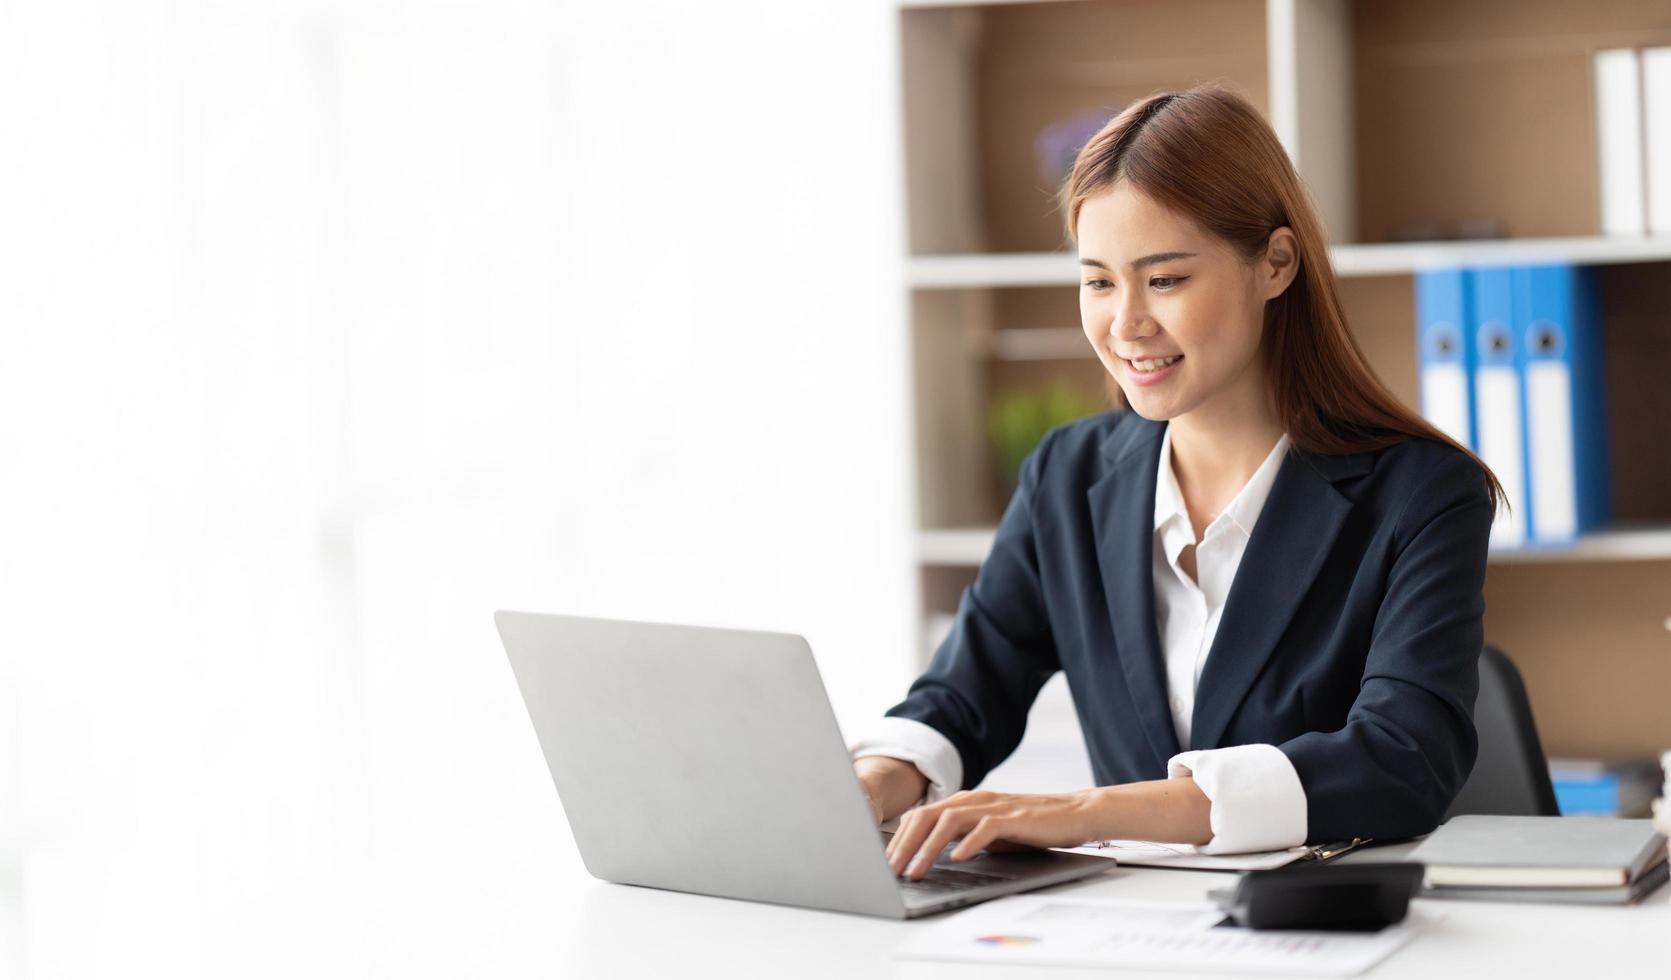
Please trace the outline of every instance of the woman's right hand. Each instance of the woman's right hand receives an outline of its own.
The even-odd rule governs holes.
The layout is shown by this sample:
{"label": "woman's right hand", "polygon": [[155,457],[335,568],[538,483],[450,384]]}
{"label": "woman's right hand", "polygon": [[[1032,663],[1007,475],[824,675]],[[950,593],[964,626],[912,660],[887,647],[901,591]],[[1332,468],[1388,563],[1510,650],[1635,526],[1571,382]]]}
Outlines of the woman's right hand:
{"label": "woman's right hand", "polygon": [[887,756],[863,756],[853,761],[854,769],[869,801],[873,817],[878,826],[901,814],[921,800],[928,788],[928,781],[913,763]]}

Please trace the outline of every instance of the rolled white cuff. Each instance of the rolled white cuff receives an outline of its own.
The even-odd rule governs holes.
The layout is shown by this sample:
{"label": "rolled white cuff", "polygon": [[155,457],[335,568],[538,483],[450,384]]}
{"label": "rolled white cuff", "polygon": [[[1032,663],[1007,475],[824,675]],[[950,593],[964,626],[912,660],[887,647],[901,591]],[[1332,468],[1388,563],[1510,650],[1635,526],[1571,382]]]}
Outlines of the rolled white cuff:
{"label": "rolled white cuff", "polygon": [[887,756],[911,762],[929,782],[925,796],[912,806],[931,804],[947,798],[960,790],[963,773],[961,758],[955,746],[940,732],[927,724],[906,718],[883,716],[867,727],[859,737],[847,744],[851,759],[875,755]]}
{"label": "rolled white cuff", "polygon": [[1167,762],[1168,777],[1191,775],[1211,802],[1210,823],[1214,838],[1197,849],[1203,855],[1278,850],[1304,844],[1307,836],[1307,801],[1297,773],[1290,759],[1273,744],[1252,744],[1208,750],[1187,751],[1171,757]]}

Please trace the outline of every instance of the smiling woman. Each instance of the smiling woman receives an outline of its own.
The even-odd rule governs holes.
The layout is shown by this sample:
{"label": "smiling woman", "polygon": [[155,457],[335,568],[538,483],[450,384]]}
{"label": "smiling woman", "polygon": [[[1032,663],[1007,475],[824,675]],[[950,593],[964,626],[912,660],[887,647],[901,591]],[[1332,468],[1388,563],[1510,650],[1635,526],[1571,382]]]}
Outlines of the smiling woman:
{"label": "smiling woman", "polygon": [[[1290,284],[1297,265],[1293,233],[1284,227],[1270,237],[1268,258],[1258,263],[1245,263],[1232,247],[1198,230],[1123,179],[1108,190],[1092,197],[1081,207],[1079,225],[1085,273],[1080,295],[1083,328],[1095,351],[1129,404],[1148,418],[1171,418],[1189,413],[1191,420],[1217,427],[1265,401],[1266,384],[1259,360],[1262,307]],[[1135,246],[1142,253],[1151,243],[1168,243],[1168,249],[1125,260],[1117,251]]]}
{"label": "smiling woman", "polygon": [[[1083,329],[1109,373],[1108,390],[1113,403],[1153,419],[1181,415],[1207,403],[1216,412],[1238,402],[1257,409],[1267,402],[1285,430],[1301,449],[1334,454],[1373,451],[1413,437],[1438,441],[1468,452],[1398,401],[1372,371],[1348,330],[1317,211],[1275,134],[1254,108],[1232,91],[1208,86],[1141,99],[1108,123],[1082,148],[1061,192],[1067,236],[1079,246],[1083,272],[1080,300]],[[1162,387],[1153,383],[1170,380],[1132,360],[1190,354],[1193,347],[1194,376]],[[1486,472],[1494,503],[1501,490]]]}
{"label": "smiling woman", "polygon": [[[1249,103],[1223,88],[1204,87],[1142,99],[1105,125],[1081,150],[1062,192],[1067,231],[1080,250],[1082,328],[1107,372],[1116,409],[1053,429],[1027,459],[986,561],[960,603],[953,629],[905,698],[849,749],[879,821],[904,813],[887,853],[896,871],[920,878],[948,844],[956,861],[991,845],[1071,846],[1097,837],[1193,842],[1212,852],[1257,850],[1359,837],[1406,837],[1433,830],[1468,776],[1477,748],[1472,716],[1481,647],[1486,544],[1501,488],[1479,460],[1400,403],[1370,370],[1345,324],[1320,220],[1277,137]],[[1098,787],[1059,795],[971,792],[1019,743],[1032,700],[1057,669],[1066,672]]]}

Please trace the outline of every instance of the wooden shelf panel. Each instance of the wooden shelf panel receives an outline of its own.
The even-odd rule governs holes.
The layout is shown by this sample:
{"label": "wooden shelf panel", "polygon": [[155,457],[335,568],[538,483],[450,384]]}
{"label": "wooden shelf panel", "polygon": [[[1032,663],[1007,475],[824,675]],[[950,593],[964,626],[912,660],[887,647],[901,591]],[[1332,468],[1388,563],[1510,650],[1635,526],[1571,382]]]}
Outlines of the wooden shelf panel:
{"label": "wooden shelf panel", "polygon": [[1242,93],[1260,112],[1267,112],[1266,6],[1244,0],[1179,0],[1164,5],[1123,0],[1082,0],[1075,2],[1012,4],[910,4],[900,9],[908,250],[916,254],[1051,250],[1066,243],[1058,199],[1073,141],[1088,135],[1131,103],[1153,93],[1213,81]]}
{"label": "wooden shelf panel", "polygon": [[1544,750],[1549,754],[1614,758],[1658,754],[1671,744],[1671,711],[1665,710],[1671,679],[1671,562],[1619,561],[1573,566],[1554,563],[1512,563],[1493,566],[1485,584],[1485,637],[1507,653],[1523,675]]}
{"label": "wooden shelf panel", "polygon": [[1671,19],[1663,0],[1617,0],[1596,4],[1574,4],[1564,0],[1476,0],[1462,5],[1438,0],[1358,0],[1352,14],[1353,153],[1358,207],[1354,242],[1400,241],[1411,228],[1495,221],[1507,236],[1521,238],[1594,234],[1601,228],[1591,58],[1601,48],[1669,43]]}

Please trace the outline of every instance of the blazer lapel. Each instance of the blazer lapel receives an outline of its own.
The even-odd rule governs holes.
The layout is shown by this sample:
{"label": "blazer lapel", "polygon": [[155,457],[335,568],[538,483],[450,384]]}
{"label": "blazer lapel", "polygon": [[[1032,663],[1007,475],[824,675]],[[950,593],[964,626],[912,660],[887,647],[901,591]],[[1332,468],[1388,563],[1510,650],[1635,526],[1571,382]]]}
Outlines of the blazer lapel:
{"label": "blazer lapel", "polygon": [[1198,684],[1191,728],[1191,749],[1217,748],[1231,719],[1269,658],[1320,570],[1352,505],[1333,483],[1366,472],[1372,464],[1370,456],[1321,456],[1291,450],[1281,466],[1236,572],[1221,619]]}
{"label": "blazer lapel", "polygon": [[1166,760],[1180,751],[1168,703],[1165,669],[1156,625],[1152,564],[1154,499],[1160,443],[1166,425],[1133,416],[1110,436],[1103,450],[1110,463],[1105,474],[1087,490],[1097,557],[1113,627],[1118,658],[1160,772],[1164,772]]}

